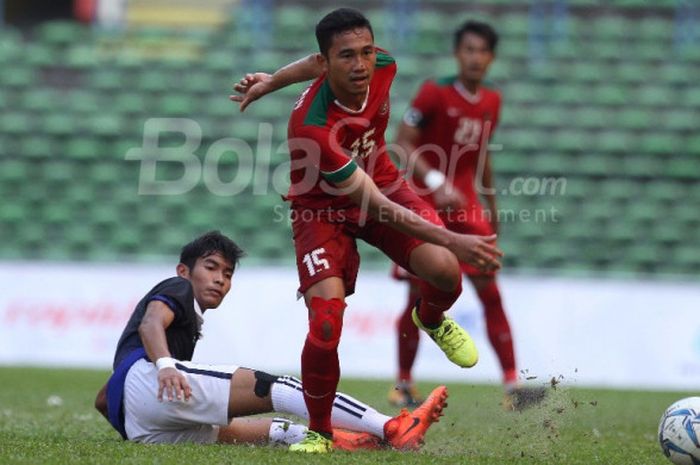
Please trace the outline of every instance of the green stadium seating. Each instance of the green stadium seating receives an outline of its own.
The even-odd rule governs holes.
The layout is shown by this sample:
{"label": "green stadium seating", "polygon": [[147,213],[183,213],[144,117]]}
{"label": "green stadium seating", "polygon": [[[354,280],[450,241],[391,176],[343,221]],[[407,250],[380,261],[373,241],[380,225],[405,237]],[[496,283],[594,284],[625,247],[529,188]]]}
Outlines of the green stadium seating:
{"label": "green stadium seating", "polygon": [[34,126],[33,120],[29,114],[17,111],[7,111],[0,114],[0,133],[6,134],[12,136],[16,136],[24,134],[30,134]]}
{"label": "green stadium seating", "polygon": [[66,117],[66,115],[58,112],[54,113],[47,113],[43,119],[43,127],[46,133],[53,136],[69,136],[77,133],[79,125],[75,118]]}
{"label": "green stadium seating", "polygon": [[19,150],[26,156],[32,158],[48,158],[55,152],[53,141],[48,137],[42,137],[42,135],[25,138],[19,143]]}
{"label": "green stadium seating", "polygon": [[[269,71],[316,50],[312,31],[319,11],[287,3],[274,8],[271,46],[263,48],[244,26],[248,13],[237,10],[229,23],[217,30],[174,30],[148,27],[109,33],[70,23],[50,22],[25,35],[10,27],[0,30],[0,196],[0,228],[12,238],[0,248],[0,259],[150,260],[177,253],[184,240],[211,228],[220,228],[236,237],[253,260],[294,262],[288,223],[274,218],[286,209],[278,193],[253,194],[250,187],[235,196],[218,196],[201,183],[183,195],[138,195],[140,163],[123,159],[128,149],[142,145],[145,120],[152,117],[185,117],[200,123],[204,138],[197,152],[200,159],[219,138],[232,137],[249,142],[259,163],[266,163],[257,145],[260,123],[272,124],[272,153],[269,172],[287,160],[285,140],[288,113],[306,83],[290,86],[255,103],[243,115],[227,98],[233,83],[249,70]],[[501,227],[506,269],[545,268],[570,273],[664,273],[694,275],[700,274],[700,135],[700,90],[695,79],[700,71],[700,47],[674,45],[672,0],[650,3],[640,0],[572,0],[563,38],[545,40],[534,58],[528,1],[484,0],[471,5],[474,15],[496,23],[503,39],[488,79],[504,96],[504,108],[495,141],[504,147],[491,155],[501,196],[498,205],[516,212],[555,209],[561,222],[507,221]],[[454,0],[442,0],[422,9],[409,26],[415,32],[397,45],[393,13],[376,4],[370,11],[379,43],[394,51],[400,71],[393,87],[391,124],[386,137],[391,140],[403,112],[424,78],[454,74],[458,69],[450,52],[450,31],[462,17],[453,13],[463,6]],[[551,195],[512,195],[512,181],[529,177],[566,180],[565,191]],[[254,169],[229,153],[220,159],[220,181],[229,183],[237,169]],[[172,180],[182,176],[182,165],[159,163],[157,179]],[[378,264],[386,260],[378,250],[362,245],[363,261]],[[160,143],[174,148],[182,144],[182,136],[164,133]],[[274,182],[287,185],[285,171]]]}
{"label": "green stadium seating", "polygon": [[54,66],[63,62],[61,52],[51,48],[36,44],[26,45],[25,44],[23,52],[25,63],[34,67],[50,66]]}
{"label": "green stadium seating", "polygon": [[592,89],[592,94],[593,102],[601,107],[606,106],[622,106],[630,102],[629,90],[627,86],[611,84],[601,84]]}

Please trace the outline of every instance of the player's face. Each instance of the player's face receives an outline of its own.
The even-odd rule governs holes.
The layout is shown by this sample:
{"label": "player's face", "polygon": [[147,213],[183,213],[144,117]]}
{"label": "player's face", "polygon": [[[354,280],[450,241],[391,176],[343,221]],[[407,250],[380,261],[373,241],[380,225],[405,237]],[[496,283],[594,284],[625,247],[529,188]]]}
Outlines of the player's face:
{"label": "player's face", "polygon": [[459,46],[455,52],[455,56],[459,65],[461,77],[466,80],[480,82],[484,77],[494,57],[493,53],[489,48],[488,42],[482,37],[476,34],[471,33],[467,33],[463,35]]}
{"label": "player's face", "polygon": [[233,270],[232,264],[219,253],[215,253],[206,257],[202,257],[198,258],[192,270],[189,270],[189,277],[185,277],[191,282],[195,298],[203,309],[217,308],[230,289]]}
{"label": "player's face", "polygon": [[369,84],[374,72],[376,61],[376,55],[372,35],[368,28],[356,28],[335,35],[324,61],[328,76],[334,91],[340,91],[346,94],[354,96],[360,95],[364,97],[368,90]]}

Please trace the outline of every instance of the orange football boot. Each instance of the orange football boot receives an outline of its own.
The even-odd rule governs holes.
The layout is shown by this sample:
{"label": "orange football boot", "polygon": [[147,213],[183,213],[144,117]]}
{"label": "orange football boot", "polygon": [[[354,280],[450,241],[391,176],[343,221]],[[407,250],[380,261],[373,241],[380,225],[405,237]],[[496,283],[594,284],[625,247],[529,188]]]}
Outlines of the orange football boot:
{"label": "orange football boot", "polygon": [[376,450],[382,448],[382,439],[370,433],[362,432],[357,432],[339,429],[333,429],[333,448],[346,451],[367,450]]}
{"label": "orange football boot", "polygon": [[402,409],[399,415],[393,418],[387,422],[384,428],[385,438],[386,442],[392,447],[399,450],[418,450],[422,445],[425,434],[430,426],[435,422],[439,421],[439,417],[443,415],[442,411],[447,406],[446,401],[448,394],[446,386],[439,386],[433,390],[421,406],[412,412]]}

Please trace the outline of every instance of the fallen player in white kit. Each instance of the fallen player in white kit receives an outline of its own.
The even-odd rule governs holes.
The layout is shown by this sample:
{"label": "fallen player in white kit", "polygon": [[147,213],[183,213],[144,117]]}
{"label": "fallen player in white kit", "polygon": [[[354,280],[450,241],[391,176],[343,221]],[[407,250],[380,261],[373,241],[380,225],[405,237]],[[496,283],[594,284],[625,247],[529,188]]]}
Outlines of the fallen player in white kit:
{"label": "fallen player in white kit", "polygon": [[[190,362],[201,329],[203,311],[218,307],[230,289],[233,272],[243,252],[232,240],[218,232],[209,232],[183,247],[176,276],[160,282],[138,303],[119,341],[114,361],[114,372],[97,396],[95,405],[124,439],[144,443],[266,443],[293,444],[304,439],[308,430],[305,426],[281,418],[238,418],[261,413],[280,412],[308,418],[300,380],[290,376],[275,376],[256,370],[230,365],[207,365]],[[403,450],[418,450],[429,426],[438,420],[446,403],[447,389],[440,385],[412,414],[405,410],[393,419],[346,394],[338,393],[333,402],[334,448],[348,450],[390,447]]]}

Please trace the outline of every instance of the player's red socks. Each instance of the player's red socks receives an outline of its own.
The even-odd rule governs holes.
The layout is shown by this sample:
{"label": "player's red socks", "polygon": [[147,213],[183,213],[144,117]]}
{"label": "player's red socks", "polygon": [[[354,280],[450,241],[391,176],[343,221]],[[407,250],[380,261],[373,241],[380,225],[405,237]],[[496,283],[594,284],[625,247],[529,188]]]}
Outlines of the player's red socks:
{"label": "player's red socks", "polygon": [[418,349],[419,339],[419,330],[412,320],[412,311],[419,296],[418,292],[409,292],[409,296],[406,308],[400,317],[397,322],[398,348],[399,376],[400,381],[410,382],[412,378],[412,369]]}
{"label": "player's red socks", "polygon": [[513,345],[510,327],[505,313],[503,308],[499,289],[495,281],[493,281],[477,292],[478,296],[481,301],[484,308],[488,337],[499,359],[504,375],[504,383],[510,383],[515,382],[517,378]]}
{"label": "player's red socks", "polygon": [[418,315],[421,322],[424,326],[431,328],[435,328],[439,326],[443,319],[443,313],[450,309],[461,293],[462,292],[461,278],[458,285],[453,291],[443,291],[433,286],[425,281],[420,281],[419,287],[421,294],[421,299],[418,311]]}
{"label": "player's red socks", "polygon": [[309,414],[309,429],[332,436],[331,412],[340,375],[340,369],[337,349],[342,329],[343,312],[345,305],[343,301],[339,299],[326,300],[314,297],[311,301],[309,312],[309,330],[302,353],[301,362],[302,381],[305,401]]}

